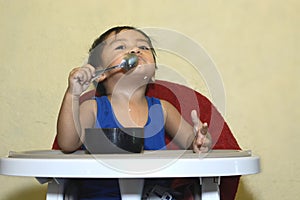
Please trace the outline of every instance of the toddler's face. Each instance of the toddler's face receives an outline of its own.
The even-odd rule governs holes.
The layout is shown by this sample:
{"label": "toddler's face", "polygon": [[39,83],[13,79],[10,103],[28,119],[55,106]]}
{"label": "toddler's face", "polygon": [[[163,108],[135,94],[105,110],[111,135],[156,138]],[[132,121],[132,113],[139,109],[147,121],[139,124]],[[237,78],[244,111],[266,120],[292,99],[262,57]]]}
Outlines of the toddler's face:
{"label": "toddler's face", "polygon": [[106,68],[107,67],[118,65],[126,54],[133,52],[137,55],[139,59],[138,61],[138,65],[153,64],[155,63],[154,56],[151,50],[151,47],[147,39],[144,35],[137,31],[133,30],[124,30],[117,34],[113,33],[105,40],[105,44],[103,46],[101,57],[102,63],[102,67]]}

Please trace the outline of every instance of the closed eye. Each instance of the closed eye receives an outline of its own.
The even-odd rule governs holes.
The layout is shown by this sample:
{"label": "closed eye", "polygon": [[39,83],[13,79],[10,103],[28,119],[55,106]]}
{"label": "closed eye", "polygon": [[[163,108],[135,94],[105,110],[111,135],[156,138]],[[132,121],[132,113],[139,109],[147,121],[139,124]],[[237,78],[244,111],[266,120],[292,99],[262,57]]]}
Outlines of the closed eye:
{"label": "closed eye", "polygon": [[124,45],[120,45],[115,48],[117,50],[123,50],[127,47]]}
{"label": "closed eye", "polygon": [[143,50],[150,50],[150,47],[146,46],[140,46],[139,48]]}

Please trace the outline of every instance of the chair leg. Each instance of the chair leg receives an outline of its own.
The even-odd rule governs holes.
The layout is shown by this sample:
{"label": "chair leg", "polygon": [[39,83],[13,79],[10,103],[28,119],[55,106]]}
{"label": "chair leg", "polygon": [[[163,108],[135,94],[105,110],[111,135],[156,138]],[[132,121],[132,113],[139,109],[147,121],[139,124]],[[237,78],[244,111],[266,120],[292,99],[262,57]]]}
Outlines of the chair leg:
{"label": "chair leg", "polygon": [[140,178],[141,179],[129,178],[123,178],[119,179],[119,184],[122,200],[140,200],[142,196],[143,189],[144,183],[144,179]]}
{"label": "chair leg", "polygon": [[220,185],[220,177],[202,177],[201,179],[200,177],[201,191],[202,189],[201,196],[201,200],[220,200],[219,183]]}
{"label": "chair leg", "polygon": [[64,185],[65,185],[64,181],[58,181],[54,179],[52,181],[48,183],[48,188],[47,193],[46,200],[64,200]]}

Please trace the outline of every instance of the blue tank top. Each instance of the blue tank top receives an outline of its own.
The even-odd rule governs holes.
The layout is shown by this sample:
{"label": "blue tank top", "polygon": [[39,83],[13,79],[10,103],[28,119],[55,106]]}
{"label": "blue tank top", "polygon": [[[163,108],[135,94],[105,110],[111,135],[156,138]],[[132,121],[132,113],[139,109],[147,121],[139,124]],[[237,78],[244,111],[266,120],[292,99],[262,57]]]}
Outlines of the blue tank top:
{"label": "blue tank top", "polygon": [[[152,97],[147,97],[146,95],[146,99],[148,104],[148,119],[144,128],[144,136],[145,134],[144,143],[144,150],[166,150],[165,138],[164,119],[163,112],[160,100],[156,98]],[[95,99],[97,102],[97,118],[95,128],[121,128],[122,126],[118,121],[115,116],[110,102],[106,95],[101,97],[96,97]]]}
{"label": "blue tank top", "polygon": [[[148,105],[148,119],[144,128],[144,150],[166,150],[165,138],[164,119],[163,112],[160,100],[156,98],[146,96],[147,101]],[[121,200],[118,181],[117,179],[81,179],[79,186],[79,199],[82,200],[110,200]],[[122,126],[118,121],[115,116],[110,102],[106,95],[101,97],[96,97],[95,99],[97,103],[97,117],[96,121],[95,128],[117,128]]]}

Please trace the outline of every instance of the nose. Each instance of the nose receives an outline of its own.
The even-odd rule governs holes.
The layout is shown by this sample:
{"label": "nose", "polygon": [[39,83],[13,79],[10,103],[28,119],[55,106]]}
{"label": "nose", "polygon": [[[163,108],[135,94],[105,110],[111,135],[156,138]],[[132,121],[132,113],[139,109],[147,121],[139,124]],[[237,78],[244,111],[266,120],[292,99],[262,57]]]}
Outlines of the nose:
{"label": "nose", "polygon": [[129,53],[138,54],[142,53],[141,52],[139,48],[134,48],[130,50]]}

